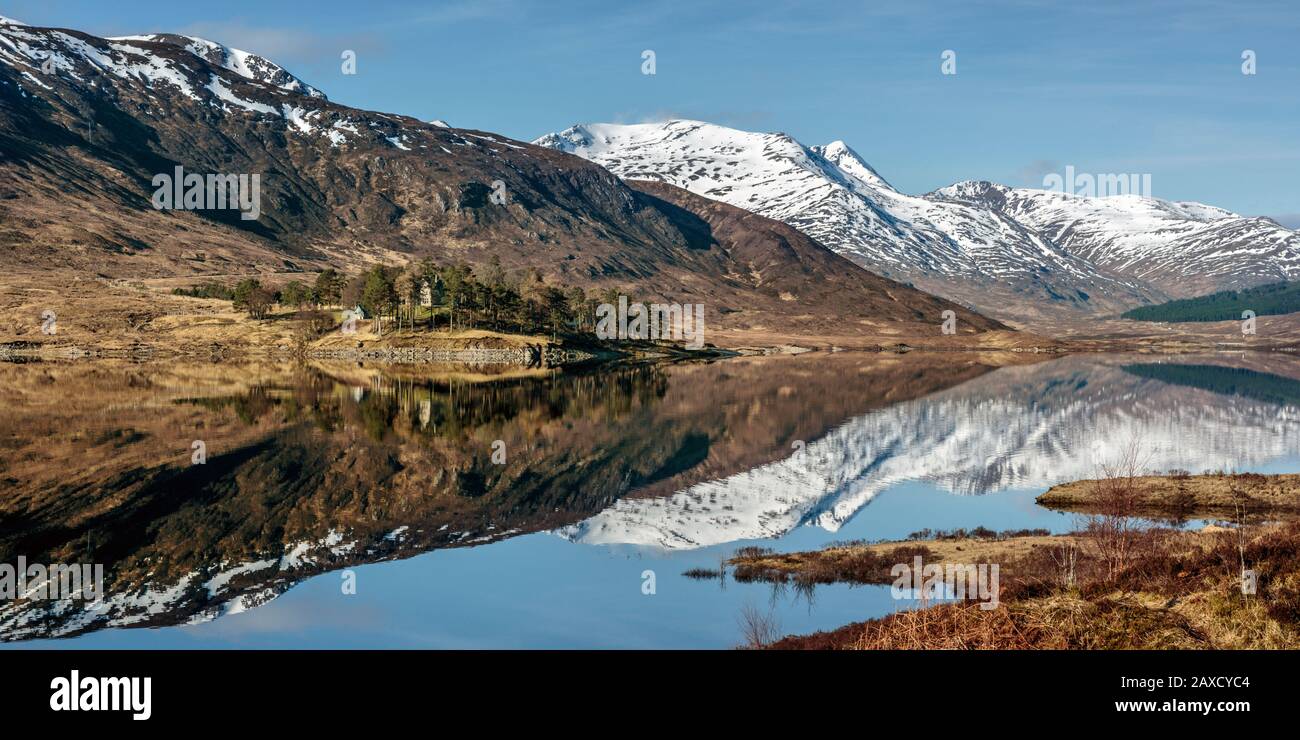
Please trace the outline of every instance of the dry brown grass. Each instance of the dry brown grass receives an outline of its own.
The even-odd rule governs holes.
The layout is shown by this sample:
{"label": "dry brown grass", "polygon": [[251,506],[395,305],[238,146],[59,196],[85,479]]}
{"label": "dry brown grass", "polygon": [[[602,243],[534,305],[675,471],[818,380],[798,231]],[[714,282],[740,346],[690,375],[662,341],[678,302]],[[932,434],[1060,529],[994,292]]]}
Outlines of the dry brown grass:
{"label": "dry brown grass", "polygon": [[[1300,649],[1300,522],[1233,528],[1207,528],[1199,533],[1148,529],[1135,534],[1125,550],[1127,559],[1115,568],[1115,552],[1103,553],[1092,536],[1059,536],[1019,557],[1002,560],[1000,607],[986,611],[970,601],[902,611],[883,618],[809,636],[784,638],[772,648],[828,649]],[[1242,562],[1258,576],[1256,594],[1242,593]],[[1063,576],[1063,548],[1073,548],[1073,586]]]}
{"label": "dry brown grass", "polygon": [[742,548],[728,562],[735,567],[734,576],[740,582],[792,582],[822,583],[843,582],[881,584],[894,581],[889,571],[895,564],[911,562],[918,555],[928,563],[1000,563],[1027,559],[1031,554],[1075,539],[1043,534],[1009,537],[951,538],[945,537],[873,544],[863,543],[831,546],[819,551],[780,553],[754,548]]}
{"label": "dry brown grass", "polygon": [[[1277,490],[1277,477],[1250,474],[1207,476],[1196,502],[1231,503],[1236,525],[1189,532],[1148,526],[1137,517],[1149,508],[1151,487],[1140,473],[1146,463],[1135,441],[1114,461],[1101,466],[1099,479],[1087,482],[1088,515],[1080,532],[1071,535],[1003,537],[990,533],[980,537],[832,547],[817,553],[777,554],[757,551],[735,559],[738,579],[812,584],[833,582],[890,583],[890,567],[919,555],[929,562],[998,563],[1001,589],[992,610],[971,600],[909,610],[831,632],[783,639],[774,647],[877,649],[1073,649],[1300,648],[1300,522],[1249,524],[1247,513],[1263,492]],[[1164,486],[1187,492],[1191,476],[1181,472],[1162,480]],[[1256,588],[1252,594],[1244,586],[1247,572],[1253,574]]]}
{"label": "dry brown grass", "polygon": [[[1209,514],[1233,517],[1241,507],[1250,512],[1277,510],[1300,510],[1300,474],[1209,473],[1200,475],[1138,475],[1131,480],[1136,511],[1149,515],[1172,518]],[[1037,499],[1037,503],[1054,509],[1092,513],[1103,506],[1108,484],[1104,479],[1076,481],[1052,487]]]}
{"label": "dry brown grass", "polygon": [[809,553],[776,554],[772,553],[740,553],[729,561],[735,566],[734,577],[738,582],[755,582],[784,583],[790,581],[806,583],[830,583],[843,581],[861,583],[885,583],[893,581],[888,571],[896,563],[909,562],[917,555],[931,560],[933,553],[925,544],[903,544],[884,549],[851,547],[837,548]]}
{"label": "dry brown grass", "polygon": [[994,610],[981,610],[976,605],[954,604],[903,612],[863,626],[855,640],[842,646],[852,649],[1164,649],[1207,647],[1201,637],[1187,619],[1175,612],[1154,608],[1140,596],[1127,595],[1095,601],[1064,593]]}
{"label": "dry brown grass", "polygon": [[[506,348],[551,344],[550,337],[499,333],[484,330],[375,332],[374,321],[360,320],[353,335],[333,330],[341,320],[340,310],[306,311],[275,305],[265,319],[256,320],[233,308],[229,301],[171,295],[170,282],[113,280],[53,274],[34,281],[28,276],[0,277],[0,310],[14,320],[0,326],[0,343],[56,356],[74,350],[114,353],[236,357],[265,354],[268,349],[286,352],[299,348],[321,349],[414,347],[443,349]],[[41,331],[41,314],[47,310],[55,311],[57,332],[48,335]],[[261,276],[272,283],[277,278]]]}
{"label": "dry brown grass", "polygon": [[[123,351],[144,347],[159,353],[207,354],[214,345],[231,354],[297,346],[301,341],[296,310],[276,305],[265,320],[251,320],[245,312],[233,309],[229,301],[172,295],[171,290],[209,280],[232,284],[245,277],[256,277],[266,285],[277,286],[292,280],[304,280],[304,273],[232,273],[132,280],[61,271],[0,274],[0,310],[12,320],[0,326],[0,344],[34,345],[53,350],[72,348]],[[914,347],[982,352],[988,365],[1025,364],[1054,356],[1023,351],[1037,347],[1061,348],[1051,341],[1028,334],[1006,331],[944,336],[932,324],[882,321],[878,326],[856,326],[846,335],[729,328],[710,325],[707,340],[712,345],[765,352],[830,347],[873,350],[900,343]],[[314,347],[328,349],[353,348],[359,342],[367,347],[508,348],[551,343],[549,335],[516,335],[477,330],[451,332],[374,332],[371,321],[361,321],[356,334],[317,331],[311,342]],[[41,313],[52,309],[58,317],[58,333],[52,336],[41,333]],[[341,314],[337,309],[328,312],[337,324]]]}

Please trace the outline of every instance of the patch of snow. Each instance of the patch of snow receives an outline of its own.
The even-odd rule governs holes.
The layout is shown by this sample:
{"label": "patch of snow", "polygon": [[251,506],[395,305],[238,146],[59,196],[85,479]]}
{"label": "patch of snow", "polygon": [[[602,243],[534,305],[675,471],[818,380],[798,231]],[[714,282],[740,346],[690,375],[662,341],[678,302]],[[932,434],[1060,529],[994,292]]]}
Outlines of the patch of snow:
{"label": "patch of snow", "polygon": [[315,131],[315,127],[310,123],[309,118],[319,114],[315,111],[309,113],[298,107],[294,107],[287,104],[282,104],[282,111],[283,117],[295,128],[301,132],[306,133],[311,133]]}
{"label": "patch of snow", "polygon": [[234,94],[217,75],[211,75],[211,80],[205,87],[219,99],[250,111],[275,115],[280,112],[268,105],[245,100]]}

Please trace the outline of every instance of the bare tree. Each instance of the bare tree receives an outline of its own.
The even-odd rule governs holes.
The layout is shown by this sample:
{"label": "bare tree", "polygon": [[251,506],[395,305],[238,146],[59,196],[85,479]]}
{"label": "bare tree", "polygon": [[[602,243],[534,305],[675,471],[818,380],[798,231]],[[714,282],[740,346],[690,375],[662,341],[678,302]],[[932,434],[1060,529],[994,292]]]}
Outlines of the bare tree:
{"label": "bare tree", "polygon": [[1245,509],[1243,503],[1246,498],[1246,493],[1233,484],[1231,491],[1234,498],[1234,504],[1236,516],[1235,529],[1237,547],[1239,559],[1239,583],[1243,598],[1248,599],[1249,595],[1246,588],[1246,582],[1248,570],[1245,555],[1245,541],[1246,519]]}
{"label": "bare tree", "polygon": [[747,603],[742,607],[739,619],[740,628],[744,642],[742,646],[749,649],[762,649],[776,641],[779,636],[779,624],[774,611],[763,612],[751,603]]}
{"label": "bare tree", "polygon": [[1137,480],[1141,475],[1149,456],[1143,456],[1141,442],[1133,437],[1116,460],[1099,464],[1100,476],[1097,482],[1096,514],[1089,519],[1085,531],[1095,546],[1102,561],[1107,567],[1108,577],[1112,577],[1131,561],[1137,548],[1141,528],[1138,516],[1141,493]]}
{"label": "bare tree", "polygon": [[250,317],[257,319],[264,319],[270,312],[270,310],[275,301],[275,295],[267,289],[259,285],[247,294],[245,302]]}

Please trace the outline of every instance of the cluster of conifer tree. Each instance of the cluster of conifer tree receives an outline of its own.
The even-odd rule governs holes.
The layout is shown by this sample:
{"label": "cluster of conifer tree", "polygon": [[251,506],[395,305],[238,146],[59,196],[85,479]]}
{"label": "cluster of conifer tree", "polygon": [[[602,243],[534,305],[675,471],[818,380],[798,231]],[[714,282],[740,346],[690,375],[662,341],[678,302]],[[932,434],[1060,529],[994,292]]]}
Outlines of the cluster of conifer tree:
{"label": "cluster of conifer tree", "polygon": [[474,268],[463,264],[441,265],[427,259],[399,267],[376,265],[352,276],[333,269],[323,270],[312,282],[294,280],[273,291],[254,278],[244,279],[231,288],[214,281],[173,291],[180,295],[231,300],[237,309],[246,310],[252,318],[266,318],[276,303],[305,312],[330,307],[362,307],[366,319],[374,319],[380,331],[389,329],[462,329],[481,328],[496,331],[557,334],[594,331],[596,307],[603,302],[617,304],[619,292],[615,289],[589,295],[579,286],[565,287],[544,281],[539,270],[510,275],[495,258],[487,265]]}

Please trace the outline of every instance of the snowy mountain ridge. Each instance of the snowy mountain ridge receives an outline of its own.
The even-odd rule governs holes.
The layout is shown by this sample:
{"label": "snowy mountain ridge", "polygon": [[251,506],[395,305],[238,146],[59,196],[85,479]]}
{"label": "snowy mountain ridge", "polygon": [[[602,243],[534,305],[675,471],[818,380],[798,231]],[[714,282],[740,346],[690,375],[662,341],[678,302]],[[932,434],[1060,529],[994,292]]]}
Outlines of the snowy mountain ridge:
{"label": "snowy mountain ridge", "polygon": [[[1214,289],[1247,287],[1263,283],[1294,279],[1300,275],[1300,235],[1266,218],[1241,216],[1224,209],[1195,202],[1169,201],[1136,195],[1082,197],[1063,192],[1010,187],[984,182],[963,182],[932,192],[931,196],[997,209],[1088,262],[1150,283],[1175,296],[1186,297],[1177,287],[1184,281],[1219,283]],[[1206,291],[1196,287],[1191,294]]]}
{"label": "snowy mountain ridge", "polygon": [[280,66],[261,56],[198,37],[166,33],[156,33],[135,36],[109,37],[113,41],[142,41],[168,44],[180,47],[212,64],[233,72],[247,79],[267,83],[282,89],[324,99],[325,94],[296,77]]}
{"label": "snowy mountain ridge", "polygon": [[699,121],[673,120],[646,124],[582,124],[540,137],[534,143],[582,156],[627,179],[659,180],[787,223],[875,272],[969,304],[993,316],[1024,319],[1026,304],[1040,302],[1075,313],[1096,314],[1225,286],[1245,285],[1300,276],[1300,236],[1267,219],[1242,217],[1214,206],[1135,196],[1093,198],[969,181],[918,196],[900,192],[843,141],[807,147],[784,133],[751,133]]}

